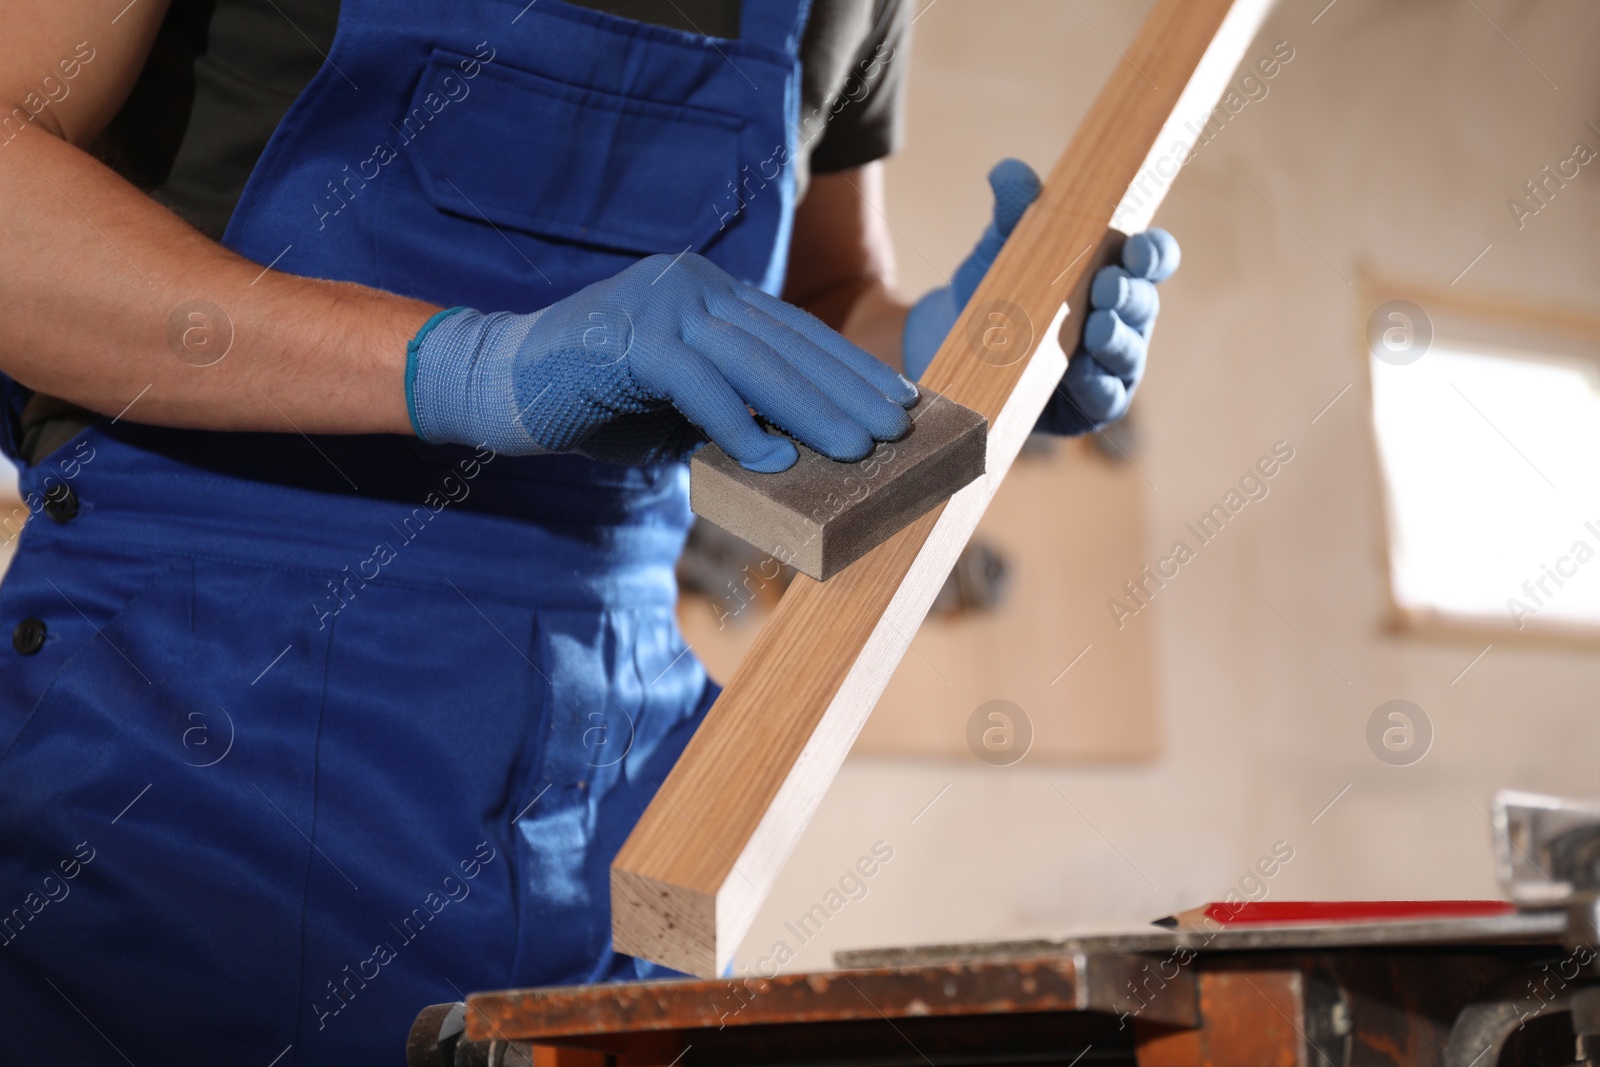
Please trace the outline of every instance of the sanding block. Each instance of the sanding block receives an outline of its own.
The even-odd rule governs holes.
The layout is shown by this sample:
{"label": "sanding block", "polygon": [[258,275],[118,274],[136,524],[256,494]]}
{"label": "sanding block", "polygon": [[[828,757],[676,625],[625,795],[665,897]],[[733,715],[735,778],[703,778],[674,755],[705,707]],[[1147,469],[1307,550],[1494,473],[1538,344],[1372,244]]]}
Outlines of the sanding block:
{"label": "sanding block", "polygon": [[912,430],[899,440],[881,443],[862,461],[836,462],[796,441],[800,459],[778,474],[747,471],[713,443],[697,451],[691,461],[691,508],[698,515],[814,579],[825,580],[986,472],[987,422],[983,416],[924,387],[911,410]]}

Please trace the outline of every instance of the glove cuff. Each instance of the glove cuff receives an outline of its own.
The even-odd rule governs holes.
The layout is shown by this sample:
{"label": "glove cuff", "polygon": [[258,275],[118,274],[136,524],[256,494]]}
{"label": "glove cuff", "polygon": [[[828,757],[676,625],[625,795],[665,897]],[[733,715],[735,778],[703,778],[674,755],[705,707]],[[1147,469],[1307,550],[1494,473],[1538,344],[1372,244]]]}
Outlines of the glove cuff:
{"label": "glove cuff", "polygon": [[502,454],[523,455],[545,451],[523,425],[514,380],[518,354],[544,311],[518,315],[507,312],[484,313],[465,307],[449,309],[431,317],[408,346],[406,377],[408,411],[416,436],[428,443],[451,443],[487,448]]}
{"label": "glove cuff", "polygon": [[421,372],[421,351],[423,343],[440,323],[449,317],[470,310],[462,306],[439,310],[425,322],[414,337],[408,342],[406,352],[407,356],[404,377],[405,395],[408,413],[413,430],[420,439],[431,442],[437,441],[425,428],[419,410],[417,394],[419,376]]}

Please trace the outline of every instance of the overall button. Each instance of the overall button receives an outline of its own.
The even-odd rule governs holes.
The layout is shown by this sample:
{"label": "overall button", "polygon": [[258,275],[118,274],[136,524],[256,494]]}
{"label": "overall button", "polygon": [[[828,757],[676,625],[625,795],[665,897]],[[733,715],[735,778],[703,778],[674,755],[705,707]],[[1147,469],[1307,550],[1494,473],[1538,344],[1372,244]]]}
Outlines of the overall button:
{"label": "overall button", "polygon": [[79,501],[71,487],[63,483],[53,488],[47,493],[43,509],[46,515],[58,524],[64,524],[73,520],[79,514]]}
{"label": "overall button", "polygon": [[13,631],[12,640],[14,650],[23,655],[33,655],[43,647],[47,632],[46,624],[38,618],[30,617],[19,622]]}

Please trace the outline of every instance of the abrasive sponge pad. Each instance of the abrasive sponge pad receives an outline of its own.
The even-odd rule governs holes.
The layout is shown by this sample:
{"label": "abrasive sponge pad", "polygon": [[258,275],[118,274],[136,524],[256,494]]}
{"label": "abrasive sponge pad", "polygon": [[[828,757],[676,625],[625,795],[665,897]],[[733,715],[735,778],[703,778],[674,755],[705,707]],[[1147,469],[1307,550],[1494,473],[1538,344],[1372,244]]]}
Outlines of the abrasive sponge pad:
{"label": "abrasive sponge pad", "polygon": [[985,472],[987,419],[975,412],[925,388],[911,411],[913,429],[900,440],[879,443],[872,453],[858,462],[837,462],[795,441],[800,459],[787,470],[771,474],[747,471],[713,443],[701,448],[691,460],[691,506],[695,513],[815,579],[827,579]]}

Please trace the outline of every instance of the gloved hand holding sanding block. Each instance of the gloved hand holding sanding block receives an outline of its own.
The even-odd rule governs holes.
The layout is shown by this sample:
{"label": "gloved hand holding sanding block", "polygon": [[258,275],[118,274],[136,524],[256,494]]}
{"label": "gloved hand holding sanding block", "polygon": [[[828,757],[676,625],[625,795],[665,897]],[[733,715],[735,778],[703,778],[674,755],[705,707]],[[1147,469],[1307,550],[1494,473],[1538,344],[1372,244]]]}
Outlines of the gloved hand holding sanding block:
{"label": "gloved hand holding sanding block", "polygon": [[811,577],[825,580],[983,474],[986,466],[987,420],[981,415],[924,387],[911,413],[913,429],[899,440],[880,442],[866,458],[852,462],[835,461],[797,442],[799,460],[778,473],[756,473],[741,466],[713,443],[695,452],[691,462],[691,507],[695,513]]}

